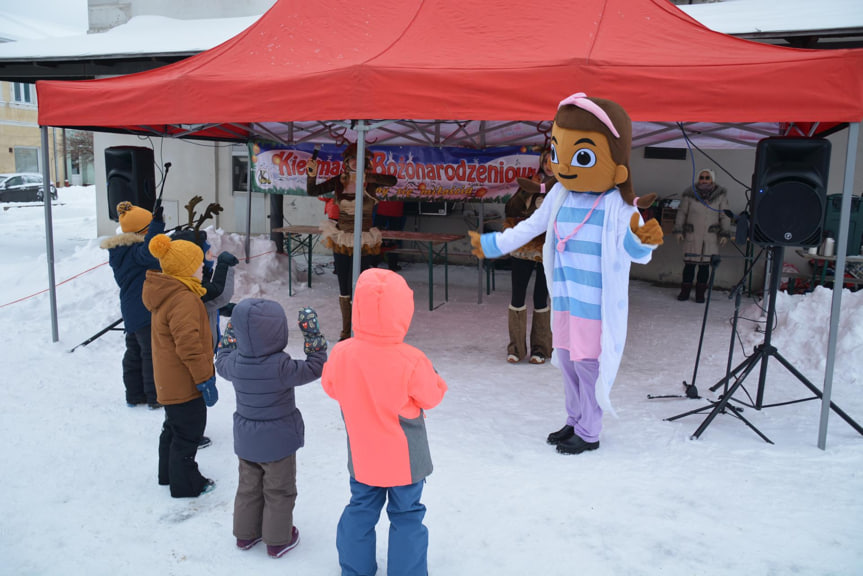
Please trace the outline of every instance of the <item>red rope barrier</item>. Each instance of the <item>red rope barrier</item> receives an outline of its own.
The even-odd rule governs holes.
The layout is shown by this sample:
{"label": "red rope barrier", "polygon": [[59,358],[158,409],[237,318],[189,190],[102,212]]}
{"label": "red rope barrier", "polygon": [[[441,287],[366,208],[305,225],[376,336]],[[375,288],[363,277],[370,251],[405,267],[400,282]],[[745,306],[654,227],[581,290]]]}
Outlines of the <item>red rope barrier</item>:
{"label": "red rope barrier", "polygon": [[[107,261],[102,263],[62,281],[55,286],[58,286],[64,284],[89,272],[109,263]],[[18,299],[7,303],[0,306],[1,308],[20,302],[39,295],[49,291],[51,289],[47,288],[40,291],[30,295]]]}
{"label": "red rope barrier", "polygon": [[[108,261],[102,263],[64,280],[55,285],[59,286],[69,282],[104,265],[108,264]],[[0,309],[10,305],[24,301],[49,291],[51,289],[47,288],[40,291],[13,301],[0,305]],[[249,260],[254,259],[274,252],[276,251],[271,251],[249,257]]]}

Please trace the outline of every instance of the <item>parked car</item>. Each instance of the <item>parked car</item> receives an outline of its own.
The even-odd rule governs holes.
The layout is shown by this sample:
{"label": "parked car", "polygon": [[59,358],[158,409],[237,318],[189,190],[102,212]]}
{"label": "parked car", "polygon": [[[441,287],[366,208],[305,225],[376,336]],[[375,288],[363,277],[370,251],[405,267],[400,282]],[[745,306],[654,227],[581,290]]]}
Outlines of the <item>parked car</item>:
{"label": "parked car", "polygon": [[[11,173],[7,174],[0,174],[0,201],[5,202],[23,202],[34,201],[41,202],[44,197],[43,175],[39,173]],[[51,199],[57,200],[57,191],[55,186],[51,183],[50,187]]]}

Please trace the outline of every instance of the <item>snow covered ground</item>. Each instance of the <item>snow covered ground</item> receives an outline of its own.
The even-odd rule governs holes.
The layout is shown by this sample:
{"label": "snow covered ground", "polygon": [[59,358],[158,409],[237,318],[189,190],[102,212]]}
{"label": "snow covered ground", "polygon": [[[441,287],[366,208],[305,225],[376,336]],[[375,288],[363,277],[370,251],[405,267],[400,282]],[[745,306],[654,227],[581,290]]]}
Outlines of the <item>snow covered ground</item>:
{"label": "snow covered ground", "polygon": [[[863,437],[831,411],[826,451],[816,447],[821,404],[816,400],[757,411],[745,406],[743,414],[776,444],[767,444],[735,417],[721,413],[698,440],[689,439],[707,413],[668,422],[666,418],[705,405],[707,401],[678,398],[648,400],[647,395],[681,394],[683,380],[691,383],[704,307],[675,301],[676,290],[632,282],[629,340],[612,397],[620,418],[606,417],[599,451],[564,457],[545,444],[545,435],[564,424],[561,379],[555,367],[505,363],[509,273],[498,271],[497,290],[477,304],[476,268],[451,267],[449,303],[429,312],[426,266],[414,263],[402,270],[416,294],[416,313],[407,339],[430,357],[451,388],[441,405],[429,413],[427,423],[434,467],[424,492],[430,538],[429,573],[441,575],[560,575],[863,574]],[[0,205],[0,367],[0,441],[4,471],[0,475],[0,574],[183,574],[285,573],[314,576],[339,574],[335,544],[336,522],[349,497],[345,434],[337,405],[314,383],[297,390],[297,401],[306,421],[306,445],[298,454],[298,500],[294,519],[302,534],[299,547],[280,560],[269,559],[261,546],[245,553],[236,549],[231,531],[237,463],[232,447],[233,392],[230,383],[219,380],[220,402],[210,410],[207,431],[214,444],[197,455],[202,472],[216,481],[216,490],[195,500],[174,500],[156,481],[157,444],[163,412],[125,407],[121,372],[122,334],[115,330],[70,354],[70,349],[119,317],[118,291],[96,236],[94,187],[63,188],[54,207],[57,281],[58,295],[60,343],[52,343],[48,294],[24,298],[47,288],[47,274],[42,205]],[[250,296],[279,300],[291,319],[304,304],[317,308],[325,334],[335,339],[340,327],[336,280],[326,257],[317,257],[312,289],[295,283],[296,296],[288,297],[286,261],[265,238],[252,241],[252,262],[239,264],[235,300]],[[773,343],[793,365],[820,388],[823,378],[831,292],[821,288],[806,296],[779,295]],[[854,421],[863,422],[863,313],[863,292],[845,292],[832,398]],[[703,397],[717,398],[708,388],[726,373],[734,301],[718,291],[711,302],[696,384]],[[766,404],[812,396],[805,387],[773,359],[766,374]],[[733,361],[736,366],[764,337],[755,329],[760,312],[752,299],[744,298]],[[242,238],[216,231],[213,246],[243,256]],[[379,574],[386,574],[386,515],[377,530]],[[294,330],[287,351],[302,355],[302,337]],[[757,370],[743,385],[753,397],[758,383]],[[437,269],[436,301],[443,302],[442,271]]]}

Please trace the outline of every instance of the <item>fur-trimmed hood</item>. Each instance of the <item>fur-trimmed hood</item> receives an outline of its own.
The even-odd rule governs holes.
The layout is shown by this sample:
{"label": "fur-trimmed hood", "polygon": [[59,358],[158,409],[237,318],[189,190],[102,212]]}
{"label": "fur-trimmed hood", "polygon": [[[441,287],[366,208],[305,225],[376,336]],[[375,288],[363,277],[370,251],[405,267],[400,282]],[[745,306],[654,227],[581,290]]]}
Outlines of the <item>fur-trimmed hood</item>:
{"label": "fur-trimmed hood", "polygon": [[100,248],[108,250],[122,246],[131,246],[135,244],[144,242],[146,234],[144,233],[127,232],[103,239],[100,244]]}
{"label": "fur-trimmed hood", "polygon": [[122,233],[103,239],[100,243],[100,247],[108,251],[110,264],[116,282],[120,289],[120,307],[124,322],[125,331],[130,333],[135,332],[150,323],[150,313],[140,300],[146,271],[150,269],[160,270],[159,262],[149,251],[147,243],[154,236],[163,232],[165,227],[164,221],[160,219],[152,221],[146,234],[133,232]]}

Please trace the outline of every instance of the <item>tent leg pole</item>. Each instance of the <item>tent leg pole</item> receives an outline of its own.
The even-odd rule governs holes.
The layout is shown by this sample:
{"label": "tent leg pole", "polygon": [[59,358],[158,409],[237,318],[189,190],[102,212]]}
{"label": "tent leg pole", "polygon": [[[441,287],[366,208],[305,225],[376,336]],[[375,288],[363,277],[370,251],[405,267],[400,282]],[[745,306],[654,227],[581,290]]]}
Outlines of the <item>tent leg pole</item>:
{"label": "tent leg pole", "polygon": [[[478,259],[477,268],[478,279],[477,284],[477,303],[482,304],[482,289],[483,281],[482,277],[483,273],[484,263],[484,259]],[[484,228],[484,205],[482,201],[480,201],[478,211],[478,232],[482,235]]]}
{"label": "tent leg pole", "polygon": [[365,150],[366,144],[365,139],[367,127],[363,119],[357,121],[355,129],[357,133],[357,163],[355,197],[354,234],[354,245],[352,265],[352,282],[351,295],[353,294],[356,283],[361,270],[362,244],[362,222],[363,218],[365,163]]}
{"label": "tent leg pole", "polygon": [[[247,265],[250,261],[250,250],[251,222],[252,200],[252,177],[250,173],[247,184],[247,213],[245,231],[245,244],[244,246],[246,255],[245,260]],[[251,162],[249,164],[251,167]]]}
{"label": "tent leg pole", "polygon": [[833,374],[834,369],[838,327],[846,259],[852,191],[854,179],[854,173],[860,129],[860,122],[849,124],[843,192],[841,204],[839,232],[837,242],[837,258],[835,264],[834,284],[832,294],[832,302],[826,361],[818,439],[818,447],[824,450],[826,446],[826,434],[831,401]]}
{"label": "tent leg pole", "polygon": [[48,266],[49,298],[51,313],[52,331],[52,342],[58,342],[59,338],[55,270],[54,249],[52,215],[51,188],[48,141],[48,126],[41,126],[41,133],[43,191],[45,230],[47,262]]}

